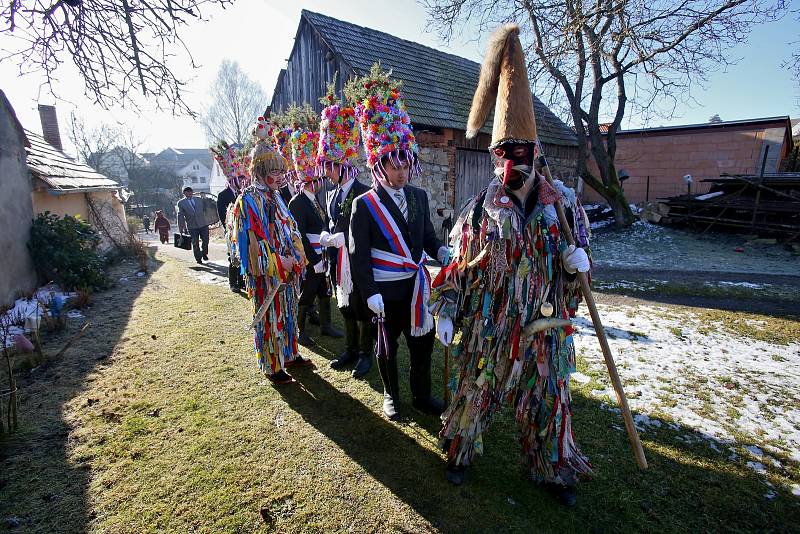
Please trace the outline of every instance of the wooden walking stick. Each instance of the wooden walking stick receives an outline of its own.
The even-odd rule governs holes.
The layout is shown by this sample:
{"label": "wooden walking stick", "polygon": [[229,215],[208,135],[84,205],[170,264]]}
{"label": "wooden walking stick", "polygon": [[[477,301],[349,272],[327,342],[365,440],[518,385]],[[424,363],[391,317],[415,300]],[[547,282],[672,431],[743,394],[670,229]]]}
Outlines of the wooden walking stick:
{"label": "wooden walking stick", "polygon": [[[634,424],[633,418],[622,385],[594,299],[586,273],[577,272],[582,293],[590,313],[592,320],[603,354],[605,361],[621,410],[630,444],[639,468],[643,470],[647,469],[647,462],[639,436]],[[561,227],[570,245],[575,245],[575,241],[571,227],[568,222],[560,200],[556,200],[555,206]],[[539,151],[545,177],[549,184],[555,189],[551,172],[538,138],[536,142]]]}

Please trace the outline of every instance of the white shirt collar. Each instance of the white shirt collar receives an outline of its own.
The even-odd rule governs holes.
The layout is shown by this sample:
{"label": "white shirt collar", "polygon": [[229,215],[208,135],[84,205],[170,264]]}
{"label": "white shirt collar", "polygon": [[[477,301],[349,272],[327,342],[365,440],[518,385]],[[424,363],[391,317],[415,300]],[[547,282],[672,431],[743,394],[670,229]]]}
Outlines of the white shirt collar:
{"label": "white shirt collar", "polygon": [[312,202],[315,201],[316,197],[314,193],[305,188],[303,188],[303,192]]}
{"label": "white shirt collar", "polygon": [[340,191],[342,192],[344,198],[345,197],[346,197],[353,185],[353,184],[356,180],[356,178],[350,178],[345,184],[340,187]]}

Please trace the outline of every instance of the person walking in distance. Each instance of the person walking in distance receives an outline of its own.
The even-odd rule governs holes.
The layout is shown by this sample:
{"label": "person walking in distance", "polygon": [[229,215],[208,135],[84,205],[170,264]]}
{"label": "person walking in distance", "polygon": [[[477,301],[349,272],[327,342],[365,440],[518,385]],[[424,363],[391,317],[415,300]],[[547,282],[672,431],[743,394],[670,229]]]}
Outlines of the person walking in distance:
{"label": "person walking in distance", "polygon": [[178,213],[178,226],[181,231],[190,234],[192,242],[192,248],[196,262],[201,265],[204,260],[208,260],[209,229],[204,217],[203,212],[202,201],[193,197],[193,189],[188,186],[183,189],[184,198],[177,203]]}

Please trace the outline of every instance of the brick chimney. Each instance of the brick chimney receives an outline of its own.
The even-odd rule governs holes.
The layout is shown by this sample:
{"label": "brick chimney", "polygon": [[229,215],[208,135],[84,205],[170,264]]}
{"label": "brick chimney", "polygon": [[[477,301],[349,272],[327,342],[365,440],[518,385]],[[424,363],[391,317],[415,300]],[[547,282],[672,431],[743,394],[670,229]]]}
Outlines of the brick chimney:
{"label": "brick chimney", "polygon": [[38,104],[38,109],[42,128],[43,136],[47,142],[59,150],[63,150],[55,106]]}

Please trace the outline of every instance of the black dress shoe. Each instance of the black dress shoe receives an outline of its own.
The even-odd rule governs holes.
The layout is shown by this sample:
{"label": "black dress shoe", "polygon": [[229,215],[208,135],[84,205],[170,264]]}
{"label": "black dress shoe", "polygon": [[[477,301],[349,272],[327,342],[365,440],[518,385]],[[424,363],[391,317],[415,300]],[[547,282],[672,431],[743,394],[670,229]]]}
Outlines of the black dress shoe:
{"label": "black dress shoe", "polygon": [[207,254],[203,254],[202,258],[204,261],[208,261],[209,258],[208,258]]}
{"label": "black dress shoe", "polygon": [[465,480],[466,468],[465,466],[449,465],[446,468],[446,477],[447,481],[454,485],[458,486],[462,484]]}
{"label": "black dress shoe", "polygon": [[283,370],[279,370],[278,372],[271,375],[267,375],[267,377],[273,384],[280,385],[288,384],[294,382],[294,378]]}
{"label": "black dress shoe", "polygon": [[240,291],[239,287],[235,286],[229,286],[230,291],[235,293],[239,293]]}
{"label": "black dress shoe", "polygon": [[385,392],[384,394],[383,409],[384,415],[390,420],[395,421],[399,419],[399,413],[395,404],[394,398],[389,394]]}
{"label": "black dress shoe", "polygon": [[543,486],[546,491],[555,497],[556,500],[561,504],[568,507],[572,507],[576,505],[577,501],[576,487],[553,483],[545,483]]}
{"label": "black dress shoe", "polygon": [[358,357],[357,351],[349,349],[346,349],[338,358],[331,361],[330,363],[330,367],[335,370],[339,370],[342,369],[351,363],[355,361]]}
{"label": "black dress shoe", "polygon": [[315,346],[316,344],[315,340],[308,335],[305,331],[300,331],[298,338],[298,342],[301,346],[308,347]]}
{"label": "black dress shoe", "polygon": [[202,265],[203,264],[203,260],[201,259],[197,259],[196,261],[197,263]]}
{"label": "black dress shoe", "polygon": [[357,363],[355,367],[352,372],[352,377],[358,379],[362,378],[368,374],[371,368],[372,364],[372,356],[367,353],[361,352]]}
{"label": "black dress shoe", "polygon": [[432,396],[430,396],[423,398],[412,398],[412,406],[421,412],[433,415],[441,415],[444,411],[444,403],[440,400]]}

